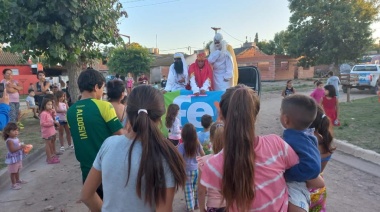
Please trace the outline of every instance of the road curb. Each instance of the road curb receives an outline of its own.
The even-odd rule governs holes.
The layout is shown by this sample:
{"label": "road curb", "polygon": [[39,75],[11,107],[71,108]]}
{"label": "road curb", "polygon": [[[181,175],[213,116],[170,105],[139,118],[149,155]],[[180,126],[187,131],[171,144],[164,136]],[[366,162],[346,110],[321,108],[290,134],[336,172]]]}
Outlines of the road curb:
{"label": "road curb", "polygon": [[375,151],[364,149],[355,145],[352,144],[345,140],[342,140],[334,139],[334,144],[336,145],[337,149],[345,153],[362,159],[376,164],[380,166],[380,154],[376,153]]}
{"label": "road curb", "polygon": [[[42,148],[38,149],[29,155],[26,156],[23,160],[23,168],[21,169],[24,169],[35,162],[36,161],[45,154],[45,147],[40,147]],[[0,170],[0,188],[2,188],[11,181],[10,180],[10,179],[7,167],[6,167]]]}

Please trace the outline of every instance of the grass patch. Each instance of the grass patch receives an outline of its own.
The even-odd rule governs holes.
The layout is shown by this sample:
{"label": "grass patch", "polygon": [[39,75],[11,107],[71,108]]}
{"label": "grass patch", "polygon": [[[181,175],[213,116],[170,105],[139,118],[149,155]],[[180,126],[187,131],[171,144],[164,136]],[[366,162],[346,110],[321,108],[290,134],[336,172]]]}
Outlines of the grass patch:
{"label": "grass patch", "polygon": [[[39,120],[33,118],[33,113],[29,113],[23,118],[21,122],[22,122],[24,126],[24,130],[20,130],[19,137],[20,141],[25,143],[26,144],[32,144],[34,148],[32,150],[30,154],[32,154],[38,149],[44,146],[44,143],[41,137],[41,134]],[[0,169],[6,167],[5,161],[5,157],[7,153],[7,149],[5,143],[3,138],[2,140],[2,132],[1,134],[1,138],[2,142],[0,142]]]}
{"label": "grass patch", "polygon": [[380,134],[379,130],[380,122],[380,104],[378,101],[378,97],[374,96],[369,98],[359,99],[352,101],[352,103],[343,103],[343,102],[339,104],[340,110],[339,115],[341,126],[339,127],[334,127],[334,133],[336,138],[342,140],[346,140],[351,143],[366,149],[372,150],[380,154],[380,144],[379,140]]}

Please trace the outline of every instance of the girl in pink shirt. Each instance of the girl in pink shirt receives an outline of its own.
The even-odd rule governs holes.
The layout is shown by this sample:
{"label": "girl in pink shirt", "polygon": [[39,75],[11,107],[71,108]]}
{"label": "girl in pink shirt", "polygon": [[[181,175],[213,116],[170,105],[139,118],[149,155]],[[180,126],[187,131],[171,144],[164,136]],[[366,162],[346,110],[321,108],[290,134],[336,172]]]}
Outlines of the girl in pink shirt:
{"label": "girl in pink shirt", "polygon": [[321,81],[317,80],[315,83],[316,87],[316,89],[312,92],[310,96],[319,104],[321,104],[323,97],[325,96],[324,85]]}
{"label": "girl in pink shirt", "polygon": [[53,109],[53,101],[47,98],[44,98],[42,102],[41,108],[40,119],[41,133],[42,137],[45,142],[45,149],[47,158],[46,160],[48,164],[52,164],[59,163],[59,158],[55,155],[55,151],[53,147],[55,138],[56,131],[55,128],[55,124],[58,125],[58,121],[55,120],[54,113],[52,113]]}
{"label": "girl in pink shirt", "polygon": [[224,124],[225,129],[223,133],[224,149],[206,161],[203,168],[200,183],[207,188],[211,188],[221,192],[226,202],[226,209],[229,211],[266,211],[270,212],[277,211],[288,211],[288,192],[285,180],[283,175],[285,170],[298,163],[298,156],[290,146],[277,135],[255,136],[255,124],[260,105],[258,96],[253,90],[245,86],[240,85],[229,89],[223,95],[220,102],[220,117]]}
{"label": "girl in pink shirt", "polygon": [[68,148],[73,149],[75,148],[72,144],[71,135],[67,122],[66,114],[67,116],[67,111],[69,107],[66,100],[66,94],[62,91],[57,91],[55,94],[56,101],[55,108],[59,121],[59,139],[61,147],[59,151],[63,152],[65,151],[64,142],[64,132],[65,132],[68,145]]}

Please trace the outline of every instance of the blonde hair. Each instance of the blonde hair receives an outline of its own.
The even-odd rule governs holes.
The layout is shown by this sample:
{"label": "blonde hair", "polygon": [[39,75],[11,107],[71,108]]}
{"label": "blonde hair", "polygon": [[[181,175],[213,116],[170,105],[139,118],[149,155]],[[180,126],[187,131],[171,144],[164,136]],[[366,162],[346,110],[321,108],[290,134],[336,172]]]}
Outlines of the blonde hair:
{"label": "blonde hair", "polygon": [[214,154],[216,154],[222,150],[224,146],[223,143],[223,139],[224,123],[221,121],[217,121],[213,123],[210,128],[210,140],[212,144],[212,149]]}

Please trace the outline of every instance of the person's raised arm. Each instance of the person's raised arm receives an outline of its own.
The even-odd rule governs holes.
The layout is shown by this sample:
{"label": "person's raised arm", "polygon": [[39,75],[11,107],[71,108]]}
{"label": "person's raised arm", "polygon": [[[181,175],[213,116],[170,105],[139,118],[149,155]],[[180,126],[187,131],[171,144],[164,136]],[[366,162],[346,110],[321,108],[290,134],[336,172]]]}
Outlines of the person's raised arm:
{"label": "person's raised arm", "polygon": [[100,212],[103,203],[101,199],[97,193],[96,192],[97,189],[100,185],[102,181],[101,172],[92,167],[87,177],[81,192],[81,199],[92,212]]}

